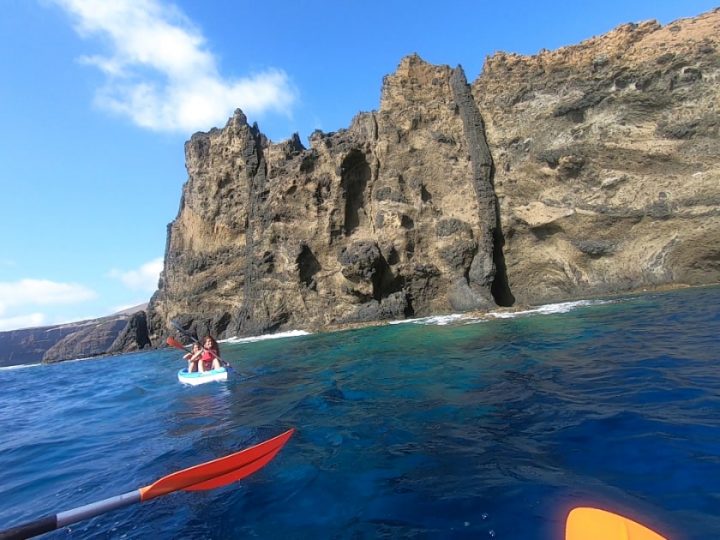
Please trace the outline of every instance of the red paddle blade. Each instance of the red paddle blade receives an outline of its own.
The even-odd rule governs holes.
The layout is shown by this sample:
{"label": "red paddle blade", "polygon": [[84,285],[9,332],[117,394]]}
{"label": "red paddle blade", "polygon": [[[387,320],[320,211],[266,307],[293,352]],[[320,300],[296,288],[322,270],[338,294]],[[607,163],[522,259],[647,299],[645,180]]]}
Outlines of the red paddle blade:
{"label": "red paddle blade", "polygon": [[179,342],[172,337],[168,337],[166,341],[166,342],[169,346],[173,347],[186,351],[186,348]]}
{"label": "red paddle blade", "polygon": [[141,502],[157,497],[176,491],[183,490],[191,491],[211,489],[225,485],[251,475],[271,461],[296,430],[291,429],[273,438],[246,449],[224,457],[175,472],[158,480],[149,486],[140,488]]}
{"label": "red paddle blade", "polygon": [[281,448],[279,447],[265,455],[260,457],[255,461],[239,468],[225,475],[219,476],[207,481],[184,488],[184,491],[196,491],[214,489],[234,482],[250,475],[262,468],[275,457]]}

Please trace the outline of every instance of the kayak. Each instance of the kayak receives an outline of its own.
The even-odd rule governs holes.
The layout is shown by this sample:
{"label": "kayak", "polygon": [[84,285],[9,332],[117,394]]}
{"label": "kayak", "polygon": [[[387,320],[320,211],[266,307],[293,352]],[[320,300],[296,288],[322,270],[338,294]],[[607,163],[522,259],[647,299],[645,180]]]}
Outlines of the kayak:
{"label": "kayak", "polygon": [[227,381],[229,373],[225,367],[219,367],[221,368],[203,372],[194,372],[188,373],[187,368],[181,369],[178,373],[178,379],[181,383],[189,385],[196,385],[218,381]]}

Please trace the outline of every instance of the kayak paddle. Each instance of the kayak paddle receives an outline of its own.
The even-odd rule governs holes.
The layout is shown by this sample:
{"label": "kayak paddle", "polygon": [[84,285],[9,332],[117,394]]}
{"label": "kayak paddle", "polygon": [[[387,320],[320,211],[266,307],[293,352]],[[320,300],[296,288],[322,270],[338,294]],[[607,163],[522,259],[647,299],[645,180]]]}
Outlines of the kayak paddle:
{"label": "kayak paddle", "polygon": [[168,337],[166,341],[168,345],[173,347],[185,351],[183,352],[187,352],[187,348],[179,342],[174,338],[172,337]]}
{"label": "kayak paddle", "polygon": [[0,540],[15,540],[27,538],[55,530],[75,522],[90,518],[138,502],[142,502],[180,490],[189,491],[208,490],[223,486],[246,477],[259,470],[272,460],[295,431],[293,427],[287,431],[273,438],[230,455],[175,472],[160,479],[150,485],[122,494],[53,515],[48,516],[0,532]]}
{"label": "kayak paddle", "polygon": [[565,540],[667,540],[666,538],[644,526],[628,518],[600,509],[588,507],[576,507],[571,510],[567,518]]}

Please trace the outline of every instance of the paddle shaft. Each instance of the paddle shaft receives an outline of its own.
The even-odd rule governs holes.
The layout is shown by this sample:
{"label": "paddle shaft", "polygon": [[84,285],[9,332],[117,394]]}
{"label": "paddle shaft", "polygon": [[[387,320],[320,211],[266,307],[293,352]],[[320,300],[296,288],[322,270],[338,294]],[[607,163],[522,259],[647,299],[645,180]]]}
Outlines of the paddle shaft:
{"label": "paddle shaft", "polygon": [[0,540],[12,540],[28,538],[52,531],[78,521],[90,518],[134,503],[146,501],[180,490],[191,491],[199,491],[217,488],[239,480],[259,470],[272,460],[295,431],[293,427],[284,433],[238,452],[175,472],[160,479],[152,484],[124,494],[116,496],[53,515],[48,516],[0,532]]}
{"label": "paddle shaft", "polygon": [[141,501],[141,493],[139,489],[120,495],[115,496],[53,515],[44,517],[0,532],[0,540],[18,540],[32,537],[55,530],[76,522],[91,518],[104,513],[136,503]]}

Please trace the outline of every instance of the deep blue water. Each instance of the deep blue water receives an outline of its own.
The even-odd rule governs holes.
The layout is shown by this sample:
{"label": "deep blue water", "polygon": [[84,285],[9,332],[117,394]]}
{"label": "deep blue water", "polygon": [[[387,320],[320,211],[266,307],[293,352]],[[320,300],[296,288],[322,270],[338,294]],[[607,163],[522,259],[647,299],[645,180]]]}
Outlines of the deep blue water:
{"label": "deep blue water", "polygon": [[683,290],[566,306],[552,306],[507,318],[479,321],[457,319],[443,326],[427,321],[268,341],[223,345],[223,356],[236,366],[239,375],[234,381],[187,388],[177,383],[176,372],[182,365],[176,350],[168,350],[0,371],[0,528],[133,490],[169,473],[249,446],[294,426],[298,431],[270,465],[239,483],[215,491],[173,494],[85,521],[47,536],[51,538],[438,538],[561,539],[565,515],[572,505],[591,504],[628,515],[675,539],[720,539],[720,287]]}

